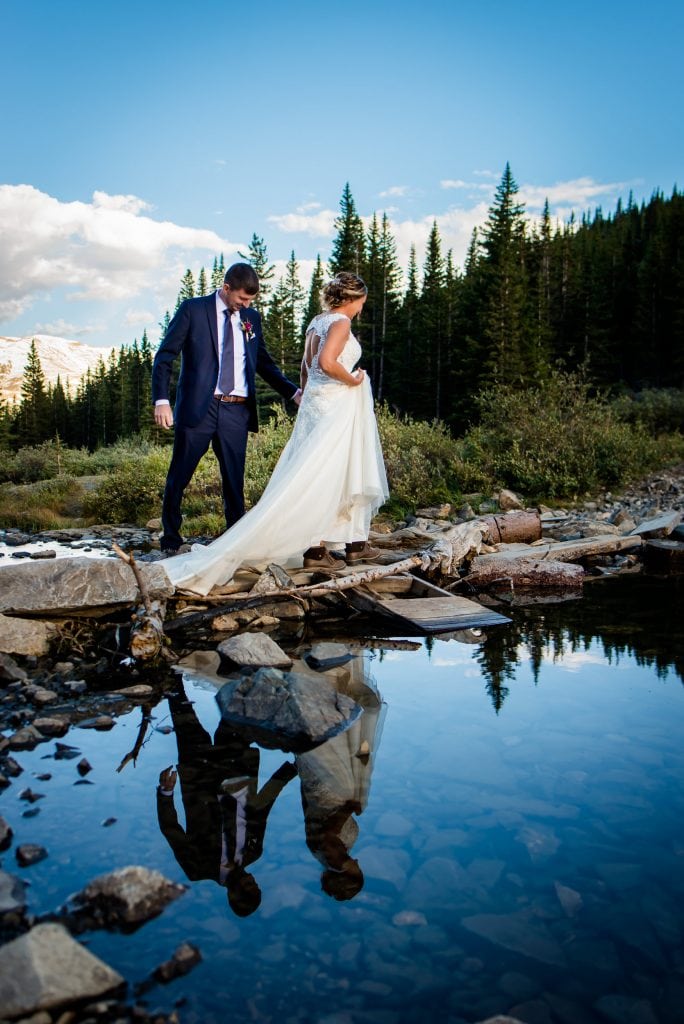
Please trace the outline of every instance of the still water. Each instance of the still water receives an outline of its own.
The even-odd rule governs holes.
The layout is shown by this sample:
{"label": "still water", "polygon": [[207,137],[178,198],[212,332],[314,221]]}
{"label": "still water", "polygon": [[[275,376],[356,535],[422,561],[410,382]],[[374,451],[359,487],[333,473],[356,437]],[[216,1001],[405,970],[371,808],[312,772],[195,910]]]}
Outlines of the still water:
{"label": "still water", "polygon": [[[214,685],[191,672],[169,676],[177,695],[160,701],[137,761],[115,770],[135,742],[142,710],[120,717],[108,734],[75,728],[61,741],[75,745],[94,767],[82,785],[73,760],[54,760],[54,742],[17,756],[25,774],[0,796],[0,811],[15,829],[15,843],[40,842],[50,851],[47,859],[24,871],[32,913],[53,911],[93,876],[132,863],[154,868],[190,888],[160,916],[129,936],[95,931],[81,939],[136,985],[185,940],[199,946],[203,960],[189,975],[145,994],[149,1006],[178,1007],[181,1022],[263,1021],[390,1024],[428,1018],[462,1024],[506,1012],[532,1024],[671,1023],[684,1018],[684,670],[682,581],[634,577],[590,583],[581,601],[513,610],[514,622],[470,643],[420,640],[418,650],[368,649],[351,664],[352,685],[367,710],[350,730],[309,754],[297,755],[247,745],[220,722]],[[240,877],[221,877],[221,823],[227,846],[244,851]],[[44,794],[38,815],[23,819],[18,793],[24,781]],[[179,766],[172,796],[156,795],[161,770]],[[4,857],[4,869],[19,873],[10,851]],[[30,776],[50,771],[48,782]]]}

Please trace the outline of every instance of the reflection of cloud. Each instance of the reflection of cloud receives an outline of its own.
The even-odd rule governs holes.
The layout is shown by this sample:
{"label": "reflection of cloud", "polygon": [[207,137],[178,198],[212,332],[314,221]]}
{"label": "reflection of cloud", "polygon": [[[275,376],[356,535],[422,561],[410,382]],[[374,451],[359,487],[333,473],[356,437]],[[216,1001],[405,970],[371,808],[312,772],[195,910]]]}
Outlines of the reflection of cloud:
{"label": "reflection of cloud", "polygon": [[57,288],[68,289],[68,299],[110,301],[135,296],[158,282],[174,258],[186,266],[200,254],[209,258],[220,252],[231,252],[237,247],[210,230],[183,227],[168,221],[157,221],[141,213],[150,206],[143,200],[131,195],[112,195],[96,190],[91,202],[63,202],[29,185],[0,185],[0,319],[12,317],[29,308],[39,296],[45,297]]}
{"label": "reflection of cloud", "polygon": [[[473,657],[472,650],[464,645],[459,645],[461,649],[457,649],[444,654],[433,654],[430,661],[431,665],[438,667],[450,667],[467,665],[471,664]],[[474,674],[479,674],[479,671]]]}
{"label": "reflection of cloud", "polygon": [[[553,662],[554,666],[567,672],[574,673],[578,672],[589,665],[594,665],[606,668],[606,656],[599,651],[569,651],[556,657],[552,648],[547,648],[544,653],[545,660]],[[618,666],[614,664],[610,668],[617,668]]]}

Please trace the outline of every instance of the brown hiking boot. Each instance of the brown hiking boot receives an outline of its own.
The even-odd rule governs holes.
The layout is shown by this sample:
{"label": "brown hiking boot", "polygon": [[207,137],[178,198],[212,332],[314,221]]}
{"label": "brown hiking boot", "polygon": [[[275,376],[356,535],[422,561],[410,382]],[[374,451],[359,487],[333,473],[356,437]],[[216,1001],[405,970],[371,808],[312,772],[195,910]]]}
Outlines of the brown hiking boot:
{"label": "brown hiking boot", "polygon": [[324,546],[319,546],[315,547],[311,547],[304,552],[303,557],[303,564],[304,568],[324,569],[338,569],[345,563],[341,560],[333,556]]}
{"label": "brown hiking boot", "polygon": [[356,542],[348,543],[344,546],[346,550],[345,557],[347,564],[352,564],[365,561],[371,561],[379,556],[381,552],[380,549],[372,547],[367,541],[360,541]]}

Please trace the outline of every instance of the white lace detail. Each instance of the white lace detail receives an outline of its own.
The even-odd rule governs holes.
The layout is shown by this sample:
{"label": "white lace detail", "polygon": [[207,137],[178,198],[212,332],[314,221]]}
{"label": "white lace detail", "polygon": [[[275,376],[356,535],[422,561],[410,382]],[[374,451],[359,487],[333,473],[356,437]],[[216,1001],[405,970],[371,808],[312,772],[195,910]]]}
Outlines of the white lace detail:
{"label": "white lace detail", "polygon": [[[329,330],[332,324],[343,319],[350,323],[349,318],[343,314],[332,312],[328,312],[315,316],[307,329],[307,333],[313,330],[320,340],[317,350],[312,359],[311,366],[308,370],[309,378],[307,386],[316,380],[321,384],[333,384],[346,387],[349,386],[333,380],[319,368],[319,358],[325,344]],[[350,373],[362,354],[361,346],[351,331],[350,325],[350,333],[344,347],[337,360]]]}

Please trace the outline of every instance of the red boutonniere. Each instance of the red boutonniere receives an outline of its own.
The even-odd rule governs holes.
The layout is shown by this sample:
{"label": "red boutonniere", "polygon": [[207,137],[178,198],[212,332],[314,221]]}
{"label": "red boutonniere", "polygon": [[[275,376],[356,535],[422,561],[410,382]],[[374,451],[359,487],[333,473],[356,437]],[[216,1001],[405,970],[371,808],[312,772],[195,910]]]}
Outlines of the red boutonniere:
{"label": "red boutonniere", "polygon": [[245,341],[249,341],[253,339],[254,335],[254,328],[252,324],[249,320],[245,319],[240,321],[241,330],[243,331]]}

